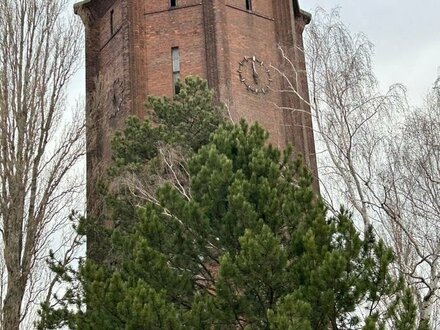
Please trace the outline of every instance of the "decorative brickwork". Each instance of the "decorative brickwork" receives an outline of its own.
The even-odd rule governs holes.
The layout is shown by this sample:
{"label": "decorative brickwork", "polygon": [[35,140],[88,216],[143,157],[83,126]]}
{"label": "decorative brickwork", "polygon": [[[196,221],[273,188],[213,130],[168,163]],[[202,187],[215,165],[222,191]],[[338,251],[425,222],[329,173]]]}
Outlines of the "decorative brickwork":
{"label": "decorative brickwork", "polygon": [[88,103],[88,202],[89,212],[97,212],[99,208],[94,185],[110,155],[110,136],[114,130],[121,127],[128,114],[144,115],[144,103],[148,95],[173,95],[173,82],[171,52],[172,47],[179,47],[181,76],[199,75],[207,79],[211,87],[215,89],[217,98],[228,106],[232,120],[238,122],[242,117],[251,122],[258,121],[270,132],[270,142],[282,148],[291,142],[295,153],[302,153],[308,165],[316,175],[316,161],[310,109],[304,101],[290,93],[276,92],[286,86],[273,72],[270,92],[256,94],[246,89],[238,74],[239,64],[245,57],[255,57],[266,64],[281,68],[285,65],[276,45],[281,45],[290,59],[294,61],[299,79],[295,79],[295,72],[289,72],[299,91],[307,99],[307,84],[304,55],[302,51],[302,31],[311,18],[299,9],[297,0],[252,0],[252,11],[246,10],[246,0],[176,0],[176,7],[170,7],[170,0],[87,0],[75,5],[75,11],[82,18],[86,28],[86,83]]}

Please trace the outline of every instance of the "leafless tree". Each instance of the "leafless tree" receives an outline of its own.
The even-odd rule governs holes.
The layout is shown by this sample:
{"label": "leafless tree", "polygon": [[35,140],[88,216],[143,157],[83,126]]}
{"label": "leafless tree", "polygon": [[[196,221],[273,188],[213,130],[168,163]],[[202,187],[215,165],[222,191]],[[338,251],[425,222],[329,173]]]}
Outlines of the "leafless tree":
{"label": "leafless tree", "polygon": [[[321,183],[321,192],[330,209],[337,211],[340,204],[351,207],[360,230],[366,230],[371,226],[396,252],[396,275],[403,274],[412,287],[419,307],[419,321],[429,320],[434,327],[437,321],[433,311],[439,308],[436,304],[439,288],[439,271],[438,267],[440,248],[438,231],[440,223],[440,141],[439,88],[430,94],[424,107],[415,111],[407,104],[405,87],[398,84],[392,86],[385,92],[381,92],[372,69],[372,54],[373,46],[364,35],[351,33],[341,21],[337,10],[328,13],[318,8],[310,26],[306,29],[305,44],[310,96],[303,95],[295,88],[299,84],[278,70],[291,92],[311,106],[314,119],[318,157],[319,176]],[[291,63],[284,52],[280,49],[287,63]],[[296,72],[293,63],[290,71]]]}
{"label": "leafless tree", "polygon": [[2,329],[18,329],[30,312],[31,306],[37,303],[48,287],[42,281],[46,278],[40,269],[59,230],[66,226],[64,209],[72,200],[74,194],[83,189],[83,182],[76,180],[67,180],[71,171],[84,152],[84,121],[80,112],[76,115],[69,114],[65,99],[67,83],[77,68],[81,52],[81,31],[76,23],[64,15],[65,0],[2,0],[0,4],[0,225],[1,236],[0,271],[1,314],[0,323]]}
{"label": "leafless tree", "polygon": [[374,179],[378,164],[382,158],[382,145],[384,133],[388,128],[389,119],[405,110],[407,106],[404,88],[400,85],[392,85],[386,93],[381,93],[373,73],[371,63],[372,45],[363,34],[352,35],[340,21],[336,11],[328,15],[318,10],[314,21],[307,30],[307,58],[312,110],[316,121],[318,143],[322,146],[323,154],[320,160],[320,175],[327,183],[324,192],[326,199],[337,196],[348,202],[358,214],[364,230],[372,224],[372,215],[369,209],[370,200],[369,187]]}
{"label": "leafless tree", "polygon": [[373,191],[376,202],[384,214],[384,227],[392,245],[396,252],[399,269],[413,286],[420,312],[421,320],[431,321],[433,328],[438,328],[440,320],[436,319],[433,311],[438,300],[439,291],[440,223],[440,94],[436,83],[432,92],[427,96],[424,106],[415,110],[408,112],[403,121],[386,139],[387,143],[385,151],[388,156],[382,170],[378,175],[378,183]]}

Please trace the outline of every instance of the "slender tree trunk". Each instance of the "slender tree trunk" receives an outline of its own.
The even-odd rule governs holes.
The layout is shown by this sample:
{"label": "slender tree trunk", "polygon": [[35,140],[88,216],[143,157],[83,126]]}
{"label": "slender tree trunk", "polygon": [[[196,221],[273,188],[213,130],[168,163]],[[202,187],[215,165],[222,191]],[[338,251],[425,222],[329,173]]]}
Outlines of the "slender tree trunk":
{"label": "slender tree trunk", "polygon": [[423,301],[420,314],[420,325],[423,325],[431,323],[430,322],[431,317],[433,309],[433,304],[434,302],[432,298],[430,298],[434,296],[432,294],[428,299]]}
{"label": "slender tree trunk", "polygon": [[26,273],[22,268],[21,261],[23,236],[22,227],[23,207],[21,207],[24,196],[24,189],[19,186],[22,186],[13,182],[11,184],[15,185],[11,192],[14,202],[9,205],[8,215],[4,216],[5,222],[5,226],[8,230],[5,232],[4,251],[4,258],[7,269],[8,279],[6,294],[3,306],[3,330],[15,329],[19,330],[21,314],[21,307],[24,294],[26,281],[23,281]]}
{"label": "slender tree trunk", "polygon": [[15,274],[16,270],[8,272],[8,278],[11,279],[8,283],[7,294],[4,302],[3,311],[3,330],[19,330],[20,325],[21,321],[21,307],[25,291],[21,278],[17,280]]}

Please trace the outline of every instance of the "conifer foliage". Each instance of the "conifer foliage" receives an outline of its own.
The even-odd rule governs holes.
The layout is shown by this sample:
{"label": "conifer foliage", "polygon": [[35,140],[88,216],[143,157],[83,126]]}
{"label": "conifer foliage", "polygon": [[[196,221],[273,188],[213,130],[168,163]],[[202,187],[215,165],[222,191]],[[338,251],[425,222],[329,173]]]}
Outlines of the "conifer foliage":
{"label": "conifer foliage", "polygon": [[[299,161],[292,162],[289,150],[282,152],[267,143],[268,134],[257,124],[250,126],[243,122],[239,124],[222,124],[205,145],[195,148],[186,165],[190,180],[185,194],[171,183],[166,183],[157,190],[156,202],[145,202],[135,206],[136,217],[134,227],[129,230],[118,228],[113,231],[111,249],[115,262],[111,264],[84,263],[78,276],[82,289],[70,291],[70,300],[60,310],[43,306],[40,329],[66,325],[72,329],[344,329],[376,329],[388,323],[400,322],[406,326],[401,329],[413,329],[411,311],[414,305],[402,289],[402,283],[391,278],[388,269],[393,259],[391,251],[375,239],[371,229],[362,238],[352,224],[349,213],[342,209],[338,217],[328,218],[323,204],[311,189],[311,177]],[[138,150],[133,155],[128,147],[125,153],[119,152],[119,163],[126,164],[129,158],[140,162]],[[184,139],[181,135],[172,142]]]}

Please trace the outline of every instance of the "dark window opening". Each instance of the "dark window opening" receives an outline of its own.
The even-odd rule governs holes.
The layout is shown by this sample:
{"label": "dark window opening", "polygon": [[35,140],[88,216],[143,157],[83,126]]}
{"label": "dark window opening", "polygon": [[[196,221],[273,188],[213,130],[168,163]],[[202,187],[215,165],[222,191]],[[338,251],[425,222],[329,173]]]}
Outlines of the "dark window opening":
{"label": "dark window opening", "polygon": [[252,8],[252,0],[246,0],[246,10],[250,10],[251,12]]}
{"label": "dark window opening", "polygon": [[111,36],[113,36],[114,32],[114,10],[111,10],[110,13],[110,28]]}
{"label": "dark window opening", "polygon": [[170,7],[176,7],[176,4],[177,0],[170,0]]}
{"label": "dark window opening", "polygon": [[174,46],[171,50],[172,60],[172,73],[173,85],[174,95],[179,94],[180,90],[179,86],[178,81],[180,77],[180,57],[179,48]]}

